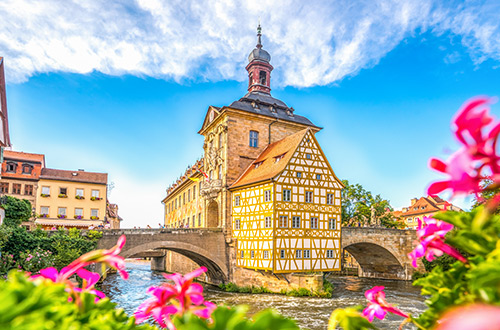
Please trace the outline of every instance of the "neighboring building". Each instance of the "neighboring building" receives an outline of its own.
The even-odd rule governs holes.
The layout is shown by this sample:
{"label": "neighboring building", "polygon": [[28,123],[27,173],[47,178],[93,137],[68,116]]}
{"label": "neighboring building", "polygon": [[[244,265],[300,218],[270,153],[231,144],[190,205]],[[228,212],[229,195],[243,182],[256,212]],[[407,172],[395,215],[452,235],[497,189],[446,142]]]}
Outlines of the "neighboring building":
{"label": "neighboring building", "polygon": [[[9,132],[8,117],[6,96],[6,86],[4,68],[4,61],[3,57],[0,57],[0,148],[2,152],[4,148],[12,146],[11,145]],[[1,152],[0,157],[1,159]]]}
{"label": "neighboring building", "polygon": [[462,211],[460,208],[442,199],[436,195],[431,195],[433,196],[422,197],[418,199],[416,198],[411,199],[411,206],[405,207],[400,211],[394,211],[393,216],[400,221],[404,223],[407,229],[416,229],[418,225],[418,220],[423,221],[423,217],[430,217],[436,213],[436,212],[448,210],[457,211]]}
{"label": "neighboring building", "polygon": [[43,168],[40,178],[39,187],[36,198],[36,207],[37,218],[35,223],[40,225],[45,229],[49,229],[54,226],[74,227],[85,229],[91,226],[105,225],[107,185],[107,173],[100,173],[88,172],[81,170],[73,171]]}
{"label": "neighboring building", "polygon": [[[167,191],[167,195],[163,200],[165,211],[165,226],[173,227],[219,227],[236,240],[239,266],[254,269],[264,269],[276,272],[288,272],[306,270],[340,270],[340,191],[342,184],[334,175],[314,136],[321,129],[306,118],[298,115],[282,101],[270,96],[271,71],[270,56],[262,47],[259,26],[257,47],[250,53],[247,68],[249,78],[248,93],[230,105],[221,107],[209,106],[202,127],[198,133],[204,136],[204,158],[191,167]],[[283,215],[288,217],[288,229],[280,228],[279,220]],[[283,190],[290,190],[290,202],[281,200]],[[293,228],[293,217],[299,217],[300,228]],[[252,205],[235,205],[237,196],[240,203],[249,203]],[[266,217],[270,217],[270,228],[266,228]],[[250,211],[259,213],[250,217]],[[299,171],[303,177],[295,177]],[[285,258],[280,258],[284,249]],[[299,256],[297,250],[303,250]]]}

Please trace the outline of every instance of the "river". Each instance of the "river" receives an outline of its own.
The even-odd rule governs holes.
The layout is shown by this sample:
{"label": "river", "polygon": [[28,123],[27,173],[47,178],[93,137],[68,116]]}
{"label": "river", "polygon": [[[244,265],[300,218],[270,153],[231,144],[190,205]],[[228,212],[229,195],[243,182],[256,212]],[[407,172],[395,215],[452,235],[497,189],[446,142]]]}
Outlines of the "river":
{"label": "river", "polygon": [[[411,282],[368,279],[353,277],[333,277],[327,277],[334,287],[334,293],[332,299],[327,299],[303,297],[289,297],[281,295],[263,294],[247,294],[222,292],[207,286],[205,290],[205,299],[218,304],[223,303],[229,305],[245,304],[249,306],[249,313],[252,314],[266,308],[274,308],[284,315],[296,320],[299,326],[304,329],[317,330],[326,330],[329,317],[333,309],[357,305],[365,305],[364,292],[374,286],[379,285],[385,286],[386,298],[389,303],[397,304],[400,309],[408,313],[416,315],[425,309],[424,299],[420,294],[419,288],[412,287]],[[116,274],[109,275],[102,285],[103,292],[131,316],[141,302],[150,297],[146,292],[149,286],[162,284],[165,280],[160,272],[151,272],[149,263],[134,262],[126,264],[130,275],[127,281],[123,280]],[[389,314],[383,321],[376,320],[374,324],[381,329],[397,329],[403,318]],[[404,329],[412,329],[410,326]]]}

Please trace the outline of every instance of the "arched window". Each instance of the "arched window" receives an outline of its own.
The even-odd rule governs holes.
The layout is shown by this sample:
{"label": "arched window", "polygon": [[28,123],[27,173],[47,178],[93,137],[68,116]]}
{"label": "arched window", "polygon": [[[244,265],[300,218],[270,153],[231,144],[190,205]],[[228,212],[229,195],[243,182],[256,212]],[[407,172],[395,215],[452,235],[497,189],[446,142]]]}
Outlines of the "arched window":
{"label": "arched window", "polygon": [[258,147],[258,132],[256,131],[250,131],[249,136],[249,146],[252,147]]}
{"label": "arched window", "polygon": [[260,84],[265,85],[266,85],[266,82],[267,78],[266,73],[265,71],[260,71],[259,76],[259,80]]}

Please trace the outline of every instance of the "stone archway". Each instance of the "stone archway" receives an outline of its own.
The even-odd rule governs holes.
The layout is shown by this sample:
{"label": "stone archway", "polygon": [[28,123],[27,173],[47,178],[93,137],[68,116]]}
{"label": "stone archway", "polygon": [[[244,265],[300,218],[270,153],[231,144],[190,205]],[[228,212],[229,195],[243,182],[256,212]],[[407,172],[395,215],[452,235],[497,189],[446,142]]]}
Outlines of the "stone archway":
{"label": "stone archway", "polygon": [[219,226],[219,206],[216,200],[211,200],[208,204],[206,213],[207,217],[206,226],[209,228],[215,228]]}
{"label": "stone archway", "polygon": [[228,268],[225,262],[221,260],[207,251],[193,244],[183,242],[167,241],[157,241],[149,243],[142,244],[121,252],[120,255],[125,258],[140,254],[146,251],[159,250],[163,249],[173,251],[190,259],[199,265],[207,268],[207,274],[211,283],[218,284],[227,282],[228,278]]}
{"label": "stone archway", "polygon": [[355,258],[359,265],[359,277],[367,277],[391,279],[409,279],[406,265],[399,260],[389,249],[377,244],[365,242],[360,243],[354,243],[343,248]]}

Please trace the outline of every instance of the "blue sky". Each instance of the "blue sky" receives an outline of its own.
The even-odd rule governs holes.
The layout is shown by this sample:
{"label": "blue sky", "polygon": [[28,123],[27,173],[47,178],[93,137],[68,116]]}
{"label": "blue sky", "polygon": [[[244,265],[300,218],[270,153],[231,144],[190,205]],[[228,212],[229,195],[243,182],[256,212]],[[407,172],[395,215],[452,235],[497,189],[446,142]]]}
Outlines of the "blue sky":
{"label": "blue sky", "polygon": [[[209,105],[228,105],[246,93],[246,57],[256,44],[255,27],[260,17],[263,28],[263,45],[272,55],[272,94],[324,129],[316,135],[336,174],[388,199],[396,209],[407,205],[410,198],[424,195],[427,184],[440,177],[426,167],[431,156],[445,157],[457,148],[448,126],[452,116],[464,101],[476,95],[500,96],[500,5],[494,1],[438,2],[430,1],[324,1],[302,2],[164,1],[116,1],[106,7],[96,2],[75,2],[39,1],[36,6],[22,0],[1,2],[0,15],[0,55],[5,57],[10,128],[14,150],[45,154],[48,167],[107,172],[115,187],[110,194],[110,200],[119,204],[124,227],[157,225],[164,217],[161,201],[168,186],[202,154],[203,139],[197,133]],[[492,110],[498,115],[500,107],[497,103]],[[467,201],[459,200],[460,205],[467,207]]]}

